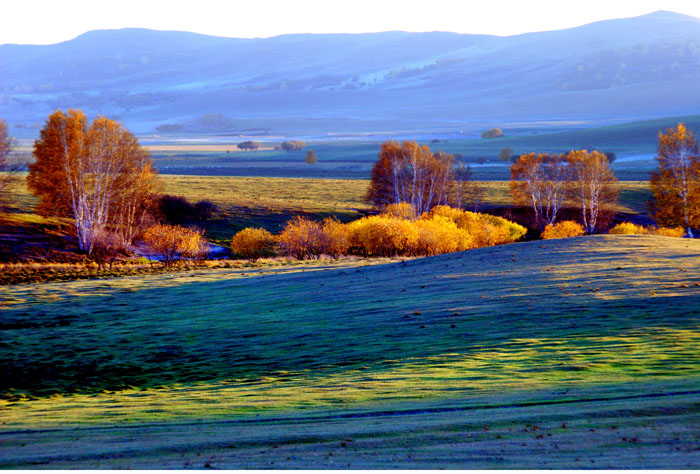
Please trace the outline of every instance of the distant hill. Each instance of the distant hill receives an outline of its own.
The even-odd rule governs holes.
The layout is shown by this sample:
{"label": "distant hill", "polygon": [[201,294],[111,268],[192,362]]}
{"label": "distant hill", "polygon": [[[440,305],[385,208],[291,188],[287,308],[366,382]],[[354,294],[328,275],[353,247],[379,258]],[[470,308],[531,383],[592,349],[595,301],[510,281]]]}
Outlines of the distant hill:
{"label": "distant hill", "polygon": [[247,129],[270,129],[272,133],[366,131],[431,128],[476,130],[486,124],[580,120],[628,120],[697,113],[700,106],[700,19],[663,11],[639,17],[598,22],[570,29],[504,37],[437,32],[425,33],[390,32],[365,34],[286,35],[262,39],[221,38],[183,32],[130,29],[93,31],[66,42],[48,46],[0,44],[0,115],[19,130],[41,124],[53,109],[79,107],[90,113],[116,117],[139,133],[195,132],[240,133]]}

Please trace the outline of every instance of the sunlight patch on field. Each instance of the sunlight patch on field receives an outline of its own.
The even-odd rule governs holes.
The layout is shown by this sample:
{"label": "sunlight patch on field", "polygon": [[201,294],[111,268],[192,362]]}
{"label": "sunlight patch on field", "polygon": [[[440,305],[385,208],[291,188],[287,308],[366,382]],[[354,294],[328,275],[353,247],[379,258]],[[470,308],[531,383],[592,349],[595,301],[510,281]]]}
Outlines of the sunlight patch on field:
{"label": "sunlight patch on field", "polygon": [[204,420],[289,410],[346,408],[361,408],[373,403],[414,401],[420,399],[451,398],[526,390],[604,385],[609,383],[648,382],[700,377],[700,327],[692,329],[649,328],[615,336],[560,339],[514,339],[503,348],[482,350],[471,354],[446,354],[441,356],[384,362],[385,366],[338,372],[318,377],[311,371],[283,372],[255,379],[228,380],[216,383],[181,385],[157,389],[131,389],[93,394],[59,395],[38,399],[32,397],[15,401],[0,401],[0,414],[4,428],[43,428],[74,425],[194,420]]}

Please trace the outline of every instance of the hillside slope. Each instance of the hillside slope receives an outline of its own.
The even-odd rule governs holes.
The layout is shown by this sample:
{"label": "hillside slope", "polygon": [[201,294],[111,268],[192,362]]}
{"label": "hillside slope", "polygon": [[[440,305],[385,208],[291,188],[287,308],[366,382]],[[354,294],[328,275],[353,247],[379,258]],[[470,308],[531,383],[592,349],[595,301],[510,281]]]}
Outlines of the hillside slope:
{"label": "hillside slope", "polygon": [[2,382],[0,468],[303,468],[634,468],[698,468],[700,405],[700,272],[700,242],[654,236],[596,236],[552,241],[538,241],[373,266],[308,264],[307,268],[193,271],[180,274],[4,287],[0,297],[0,378]]}
{"label": "hillside slope", "polygon": [[471,130],[489,122],[624,119],[695,113],[700,103],[700,23],[698,19],[668,12],[658,12],[640,17],[605,21],[570,29],[503,37],[436,32],[426,33],[387,32],[367,34],[289,35],[260,39],[241,39],[203,36],[193,33],[136,29],[93,31],[66,42],[48,46],[0,45],[0,115],[16,125],[31,126],[56,108],[80,107],[91,113],[121,117],[131,129],[144,133],[154,131],[155,126],[168,124],[179,131],[238,132],[251,128],[271,128],[277,131],[338,131],[436,127]]}
{"label": "hillside slope", "polygon": [[[699,273],[700,241],[647,236],[598,236],[564,240],[528,242],[370,267],[309,266],[306,270],[214,270],[174,274],[6,287],[0,299],[3,334],[0,362],[3,399],[18,401],[27,396],[41,399],[4,406],[8,426],[56,423],[39,413],[58,402],[47,395],[71,393],[69,410],[57,419],[88,422],[102,410],[99,391],[119,391],[103,401],[120,399],[118,413],[125,420],[222,416],[260,410],[354,404],[553,386],[588,386],[611,381],[648,381],[663,377],[700,376]],[[129,398],[133,389],[147,390],[138,400]],[[211,395],[218,400],[215,406],[204,403]]]}

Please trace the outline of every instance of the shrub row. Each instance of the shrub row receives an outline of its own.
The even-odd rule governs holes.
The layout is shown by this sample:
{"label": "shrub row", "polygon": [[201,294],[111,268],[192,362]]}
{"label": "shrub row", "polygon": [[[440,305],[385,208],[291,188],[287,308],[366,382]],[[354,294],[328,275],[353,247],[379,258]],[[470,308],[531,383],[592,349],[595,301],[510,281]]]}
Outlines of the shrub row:
{"label": "shrub row", "polygon": [[618,224],[609,230],[609,234],[628,235],[658,235],[681,238],[685,235],[685,231],[683,227],[677,227],[673,228],[663,227],[656,228],[650,226],[646,227],[628,222]]}
{"label": "shrub row", "polygon": [[387,211],[380,215],[365,217],[344,225],[333,219],[326,219],[321,223],[298,217],[288,222],[279,236],[275,237],[263,229],[244,229],[233,237],[232,250],[243,258],[255,259],[274,253],[275,245],[278,252],[300,259],[317,258],[324,254],[337,258],[343,255],[349,254],[372,257],[412,256],[433,255],[513,242],[525,235],[526,229],[520,225],[499,217],[465,211],[441,205],[418,217],[410,204],[389,205]]}

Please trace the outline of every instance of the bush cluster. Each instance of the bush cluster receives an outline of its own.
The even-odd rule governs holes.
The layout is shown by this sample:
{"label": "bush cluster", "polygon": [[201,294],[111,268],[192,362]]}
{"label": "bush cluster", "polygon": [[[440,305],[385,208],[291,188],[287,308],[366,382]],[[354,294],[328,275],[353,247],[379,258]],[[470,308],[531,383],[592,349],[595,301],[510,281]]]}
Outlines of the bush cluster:
{"label": "bush cluster", "polygon": [[245,228],[234,236],[232,240],[231,247],[234,253],[248,260],[255,261],[261,258],[275,255],[276,237],[263,228]]}
{"label": "bush cluster", "polygon": [[[362,218],[344,225],[333,219],[327,219],[321,223],[298,217],[289,221],[277,239],[277,247],[280,253],[300,259],[317,258],[325,254],[335,258],[349,254],[371,257],[412,256],[434,255],[513,242],[523,236],[526,231],[524,227],[499,217],[460,210],[445,206],[439,206],[417,217],[414,209],[409,204],[389,205],[385,213]],[[243,239],[242,232],[250,233],[253,229],[246,229],[235,235],[232,244],[235,252],[242,256],[256,245],[252,239]]]}
{"label": "bush cluster", "polygon": [[569,221],[564,221],[554,224],[547,224],[541,235],[542,239],[554,239],[574,237],[580,236],[585,234],[585,231],[582,225],[574,221],[568,220]]}
{"label": "bush cluster", "polygon": [[201,232],[183,227],[179,226],[161,225],[156,225],[147,229],[143,236],[143,240],[150,250],[163,255],[165,264],[168,265],[174,261],[177,257],[190,258],[204,258],[208,253],[208,246]]}
{"label": "bush cluster", "polygon": [[660,235],[664,236],[682,238],[685,234],[683,227],[677,227],[673,228],[663,227],[658,228],[652,227],[646,227],[628,222],[624,222],[619,224],[618,224],[609,230],[609,234],[626,235]]}

